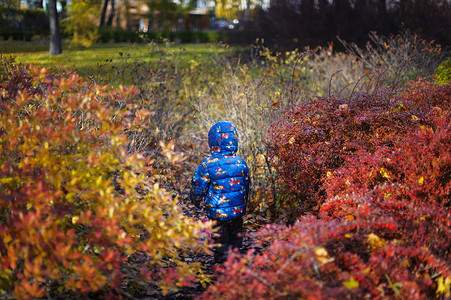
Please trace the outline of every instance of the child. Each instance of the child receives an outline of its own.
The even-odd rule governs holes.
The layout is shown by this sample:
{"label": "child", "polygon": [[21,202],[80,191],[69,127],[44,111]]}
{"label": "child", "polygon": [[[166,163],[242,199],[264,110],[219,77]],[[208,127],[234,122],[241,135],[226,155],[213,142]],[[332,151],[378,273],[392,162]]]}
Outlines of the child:
{"label": "child", "polygon": [[249,190],[249,170],[245,161],[240,157],[236,155],[238,148],[238,137],[236,128],[231,122],[225,121],[221,121],[212,126],[208,133],[208,137],[211,156],[202,161],[195,172],[192,181],[191,201],[199,208],[202,201],[209,218],[217,221],[215,226],[218,230],[219,237],[214,242],[222,245],[214,250],[215,262],[220,263],[224,262],[230,248],[240,248],[242,245],[242,238],[241,234],[243,226],[243,216],[246,211],[246,206]]}

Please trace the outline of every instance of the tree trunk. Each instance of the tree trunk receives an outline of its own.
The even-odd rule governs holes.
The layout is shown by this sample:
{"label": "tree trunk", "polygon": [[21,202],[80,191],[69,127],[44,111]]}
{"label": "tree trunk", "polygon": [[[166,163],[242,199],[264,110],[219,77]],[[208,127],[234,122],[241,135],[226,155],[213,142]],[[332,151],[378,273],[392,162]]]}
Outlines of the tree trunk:
{"label": "tree trunk", "polygon": [[105,22],[107,8],[109,1],[110,0],[104,0],[104,3],[101,15],[100,24],[100,26],[104,26]]}
{"label": "tree trunk", "polygon": [[107,26],[111,27],[113,22],[113,20],[115,13],[115,0],[111,0],[111,8],[108,20],[107,21]]}
{"label": "tree trunk", "polygon": [[62,52],[62,44],[58,21],[58,13],[56,7],[56,0],[49,0],[49,6],[48,8],[49,12],[50,34],[50,54],[54,55],[63,53]]}
{"label": "tree trunk", "polygon": [[250,12],[251,0],[246,0],[246,8],[244,16],[244,21],[247,22],[250,20]]}

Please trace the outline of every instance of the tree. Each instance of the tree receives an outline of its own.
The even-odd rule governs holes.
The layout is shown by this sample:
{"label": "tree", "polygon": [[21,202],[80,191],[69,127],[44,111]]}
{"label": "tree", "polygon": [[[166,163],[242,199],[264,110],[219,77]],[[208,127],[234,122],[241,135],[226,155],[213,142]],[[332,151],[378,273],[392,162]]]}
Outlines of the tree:
{"label": "tree", "polygon": [[99,26],[104,26],[105,22],[107,8],[108,6],[109,0],[104,0],[103,5],[101,16],[100,22]]}
{"label": "tree", "polygon": [[[109,2],[110,2],[110,0],[104,0],[103,4],[102,9],[101,15],[100,22],[99,26],[101,27],[105,25],[106,14]],[[106,24],[106,26],[111,27],[115,13],[115,0],[111,0],[111,8],[109,14]]]}
{"label": "tree", "polygon": [[178,5],[171,0],[147,0],[146,3],[148,6],[150,11],[150,15],[153,19],[153,23],[154,22],[158,23],[158,27],[162,27],[163,30],[169,30],[176,24],[178,13]]}
{"label": "tree", "polygon": [[222,18],[226,19],[230,21],[233,19],[235,19],[239,18],[240,14],[240,7],[241,1],[231,0],[219,0],[217,1],[216,2],[215,11],[217,19],[218,18]]}
{"label": "tree", "polygon": [[107,22],[107,26],[110,27],[112,26],[113,19],[115,14],[115,0],[111,0],[111,7],[109,16]]}
{"label": "tree", "polygon": [[56,7],[56,0],[49,0],[49,11],[50,33],[50,54],[54,55],[61,54],[62,52],[62,43],[61,38],[58,21],[58,13]]}
{"label": "tree", "polygon": [[89,47],[98,39],[98,28],[94,21],[97,20],[101,3],[99,0],[73,0],[70,8],[68,12],[68,18],[64,19],[62,23],[65,31],[71,36],[71,46],[80,47]]}
{"label": "tree", "polygon": [[20,1],[16,0],[0,0],[0,8],[19,8],[20,4]]}

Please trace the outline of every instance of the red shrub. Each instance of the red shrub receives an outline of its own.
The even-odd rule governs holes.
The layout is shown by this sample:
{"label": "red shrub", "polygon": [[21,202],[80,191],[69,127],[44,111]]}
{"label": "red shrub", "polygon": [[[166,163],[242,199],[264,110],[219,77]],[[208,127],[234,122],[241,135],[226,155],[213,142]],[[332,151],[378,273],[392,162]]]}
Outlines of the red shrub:
{"label": "red shrub", "polygon": [[343,111],[333,111],[337,104],[324,102],[321,98],[286,113],[286,118],[275,126],[271,133],[272,149],[279,159],[278,171],[287,190],[295,193],[294,199],[310,199],[309,206],[318,208],[318,214],[304,216],[292,226],[272,225],[256,234],[259,244],[255,251],[250,251],[244,256],[232,255],[219,275],[218,281],[207,290],[202,298],[209,299],[220,297],[227,299],[241,298],[264,299],[282,298],[339,299],[392,299],[449,298],[451,294],[451,221],[450,202],[451,150],[450,145],[451,128],[449,105],[451,86],[439,87],[421,81],[413,84],[410,92],[406,90],[390,99],[385,99],[386,91],[360,96],[361,104],[348,102],[346,109],[351,108],[339,122],[334,119],[343,116]]}
{"label": "red shrub", "polygon": [[[360,153],[380,151],[392,151],[394,143],[400,140],[404,140],[409,132],[421,125],[424,130],[434,125],[429,117],[432,110],[448,109],[451,99],[451,85],[437,87],[421,79],[409,89],[403,90],[376,87],[370,93],[360,93],[343,99],[333,96],[317,98],[297,106],[283,114],[282,118],[272,125],[266,144],[270,151],[276,158],[274,166],[277,170],[279,183],[282,187],[282,199],[286,199],[282,209],[298,209],[305,211],[317,212],[326,196],[323,182],[348,160],[359,159]],[[372,180],[378,181],[377,174],[374,172]]]}
{"label": "red shrub", "polygon": [[[373,153],[363,151],[359,152],[359,156],[351,159],[347,159],[343,166],[332,172],[325,179],[326,194],[331,198],[334,196],[355,193],[359,191],[373,191],[380,201],[386,198],[402,199],[419,204],[424,203],[434,203],[444,205],[448,208],[451,204],[451,112],[437,108],[428,118],[430,125],[417,125],[417,130],[412,133],[405,134],[405,138],[399,141],[394,141],[393,147],[380,147]],[[326,203],[322,206],[321,211],[329,211],[329,206],[338,204]],[[339,217],[334,212],[330,216]]]}
{"label": "red shrub", "polygon": [[[399,297],[404,299],[419,298],[431,298],[437,295],[449,293],[449,286],[443,290],[438,287],[439,281],[448,283],[451,277],[449,250],[451,246],[449,225],[451,221],[451,215],[442,211],[438,213],[430,207],[413,213],[414,217],[401,220],[395,216],[385,216],[383,207],[373,203],[371,210],[378,210],[379,213],[364,216],[351,220],[302,220],[291,227],[271,226],[257,233],[260,243],[270,243],[260,254],[250,250],[243,258],[235,254],[227,261],[216,283],[205,292],[202,299],[211,299],[219,297],[226,299],[246,298],[257,299],[291,298],[332,299],[362,298],[382,299]],[[370,197],[361,197],[371,202]],[[401,215],[410,211],[406,209]],[[429,241],[427,235],[432,237]]]}

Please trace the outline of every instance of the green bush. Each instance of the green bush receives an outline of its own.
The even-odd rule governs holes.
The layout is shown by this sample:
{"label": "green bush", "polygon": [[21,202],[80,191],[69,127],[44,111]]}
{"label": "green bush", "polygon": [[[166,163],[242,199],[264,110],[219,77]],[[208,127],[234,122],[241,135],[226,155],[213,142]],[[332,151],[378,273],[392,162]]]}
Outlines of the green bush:
{"label": "green bush", "polygon": [[137,31],[130,31],[124,30],[118,27],[100,27],[98,30],[98,41],[105,42],[103,43],[112,41],[117,43],[134,42],[138,42],[142,41],[141,37]]}
{"label": "green bush", "polygon": [[31,41],[32,37],[37,34],[44,35],[48,35],[49,29],[49,24],[48,17],[43,9],[30,9],[2,8],[0,11],[0,36],[2,36],[4,40],[20,40]]}
{"label": "green bush", "polygon": [[435,71],[435,78],[437,83],[441,85],[444,85],[450,82],[451,78],[451,58],[441,63],[437,69]]}

